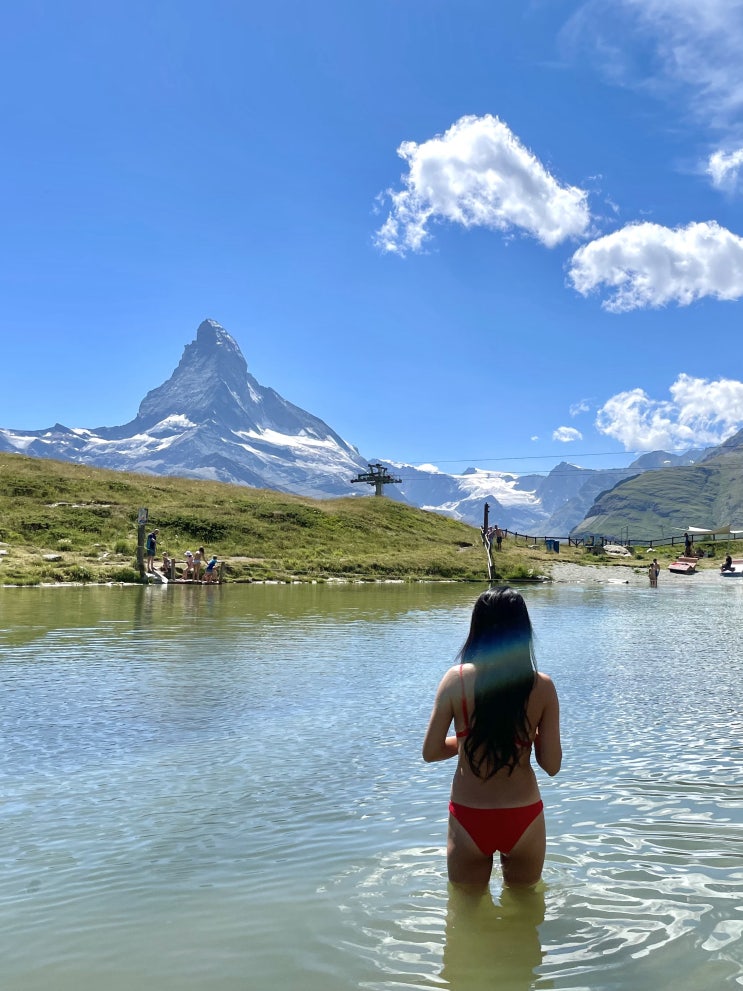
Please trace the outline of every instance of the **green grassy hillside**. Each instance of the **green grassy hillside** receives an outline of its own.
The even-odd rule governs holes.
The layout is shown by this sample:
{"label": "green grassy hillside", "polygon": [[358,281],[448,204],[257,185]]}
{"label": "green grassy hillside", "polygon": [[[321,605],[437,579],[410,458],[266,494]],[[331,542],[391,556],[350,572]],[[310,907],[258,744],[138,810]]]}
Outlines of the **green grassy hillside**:
{"label": "green grassy hillside", "polygon": [[[182,563],[185,551],[202,545],[225,562],[224,577],[229,580],[430,579],[483,580],[487,577],[485,555],[477,529],[444,517],[373,496],[322,501],[219,483],[121,473],[68,463],[1,454],[2,490],[0,501],[0,584],[136,581],[137,508],[148,507],[151,526],[160,528],[158,552],[167,551]],[[499,577],[513,579],[541,572],[540,554],[508,549],[498,556]]]}
{"label": "green grassy hillside", "polygon": [[676,467],[647,472],[621,483],[597,499],[585,520],[575,529],[575,533],[628,534],[633,539],[646,540],[682,534],[687,527],[694,526],[712,529],[718,526],[730,524],[743,526],[743,470],[739,454],[736,458],[721,459],[694,466]]}

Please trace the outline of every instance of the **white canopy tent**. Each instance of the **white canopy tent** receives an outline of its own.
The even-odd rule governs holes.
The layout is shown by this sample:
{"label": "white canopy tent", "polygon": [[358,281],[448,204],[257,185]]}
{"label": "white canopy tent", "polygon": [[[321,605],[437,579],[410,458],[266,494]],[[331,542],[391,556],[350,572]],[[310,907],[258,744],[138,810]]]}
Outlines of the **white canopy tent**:
{"label": "white canopy tent", "polygon": [[740,526],[726,525],[710,529],[690,526],[685,529],[691,537],[708,537],[725,536],[729,539],[737,539],[739,535],[743,535],[743,525]]}

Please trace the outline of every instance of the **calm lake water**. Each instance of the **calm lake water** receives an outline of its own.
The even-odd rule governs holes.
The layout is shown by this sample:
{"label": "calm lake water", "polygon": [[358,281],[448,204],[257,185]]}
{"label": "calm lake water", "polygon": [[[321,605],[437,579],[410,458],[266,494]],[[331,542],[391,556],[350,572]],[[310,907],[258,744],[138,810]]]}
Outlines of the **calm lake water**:
{"label": "calm lake water", "polygon": [[618,585],[533,586],[524,590],[536,629],[538,666],[553,675],[562,699],[565,760],[558,778],[540,777],[549,835],[543,886],[520,898],[492,884],[492,896],[473,904],[447,887],[444,849],[451,764],[424,765],[418,754],[435,687],[464,639],[477,587],[440,585],[0,589],[1,756],[0,761],[0,986],[5,991],[182,991],[406,989],[591,989],[714,991],[743,985],[743,838],[740,631],[743,583],[666,578],[659,589]]}

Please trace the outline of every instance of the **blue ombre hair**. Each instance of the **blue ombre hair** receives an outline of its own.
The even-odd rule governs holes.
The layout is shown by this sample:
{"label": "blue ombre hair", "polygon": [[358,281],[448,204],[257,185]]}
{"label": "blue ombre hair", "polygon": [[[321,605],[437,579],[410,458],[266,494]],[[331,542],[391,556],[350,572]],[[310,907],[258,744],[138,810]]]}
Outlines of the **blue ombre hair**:
{"label": "blue ombre hair", "polygon": [[509,587],[496,587],[483,592],[478,598],[473,609],[468,637],[457,658],[462,662],[475,665],[474,708],[471,719],[471,728],[464,745],[464,752],[474,775],[487,780],[506,766],[510,775],[518,763],[524,747],[531,741],[531,730],[526,712],[528,699],[534,685],[537,671],[533,651],[533,631],[526,604],[521,594]]}

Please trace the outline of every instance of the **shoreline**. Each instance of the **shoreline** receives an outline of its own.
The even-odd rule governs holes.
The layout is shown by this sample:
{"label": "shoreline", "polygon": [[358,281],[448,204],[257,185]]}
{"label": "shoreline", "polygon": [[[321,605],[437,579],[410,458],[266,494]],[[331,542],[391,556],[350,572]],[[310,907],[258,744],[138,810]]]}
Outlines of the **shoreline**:
{"label": "shoreline", "polygon": [[[342,578],[333,576],[328,578],[299,578],[289,579],[267,578],[244,581],[198,582],[181,581],[157,582],[123,582],[119,581],[85,582],[40,582],[36,584],[0,584],[0,588],[143,588],[177,586],[226,585],[473,585],[486,584],[489,579],[443,578]],[[497,583],[511,586],[560,584],[571,585],[629,585],[649,588],[647,565],[642,562],[634,564],[579,564],[569,561],[552,560],[542,574],[529,578],[505,579]],[[702,568],[692,575],[671,575],[665,567],[661,571],[661,581],[690,581],[707,584],[720,578],[719,568]]]}
{"label": "shoreline", "polygon": [[[557,583],[580,584],[596,583],[603,584],[624,584],[643,587],[650,587],[647,566],[642,564],[633,565],[580,565],[567,562],[554,562],[551,567],[551,581]],[[666,568],[661,568],[659,586],[666,582],[685,582],[706,583],[720,579],[719,567],[700,569],[693,575],[674,575]]]}
{"label": "shoreline", "polygon": [[[34,584],[0,584],[0,588],[45,588],[119,587],[123,588],[150,587],[166,588],[170,585],[187,586],[210,584],[215,586],[232,585],[300,585],[431,584],[485,584],[489,580],[485,577],[473,580],[454,579],[357,578],[332,578],[282,579],[262,579],[246,581],[224,581],[217,583],[181,582],[156,583],[152,582],[51,582]],[[649,587],[647,567],[643,565],[595,564],[579,564],[568,562],[552,561],[548,573],[525,580],[513,579],[502,583],[514,586],[537,584],[616,584],[644,587]],[[719,579],[718,568],[707,568],[698,571],[692,576],[673,576],[665,569],[661,571],[661,580],[706,582]]]}
{"label": "shoreline", "polygon": [[614,584],[632,584],[648,585],[647,567],[624,565],[591,564],[585,565],[557,561],[552,563],[550,581],[557,583],[582,584],[591,583]]}

